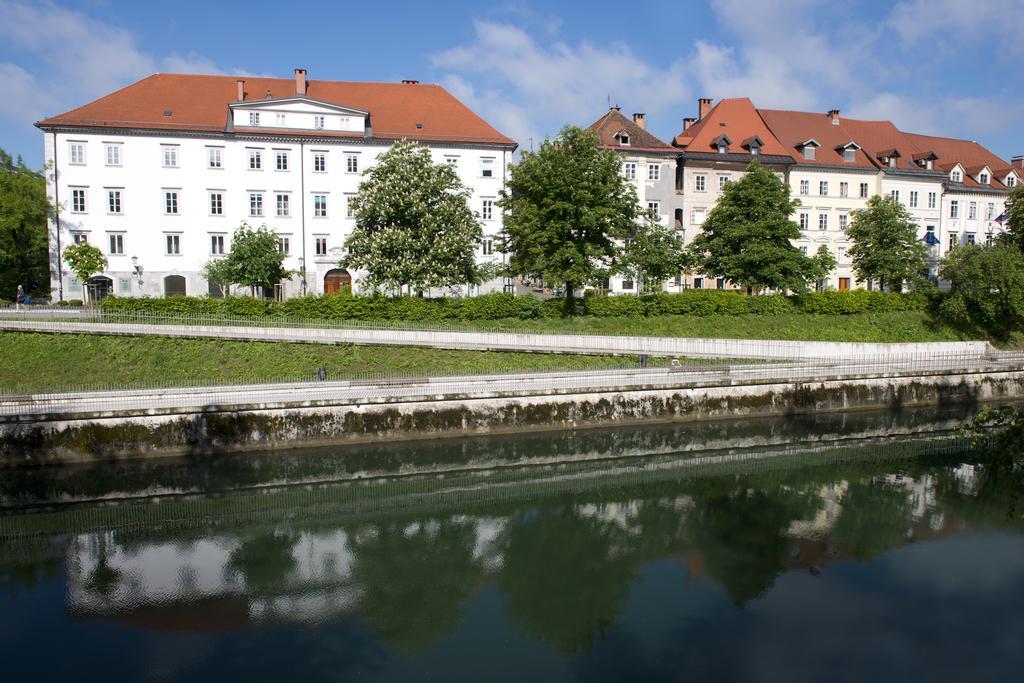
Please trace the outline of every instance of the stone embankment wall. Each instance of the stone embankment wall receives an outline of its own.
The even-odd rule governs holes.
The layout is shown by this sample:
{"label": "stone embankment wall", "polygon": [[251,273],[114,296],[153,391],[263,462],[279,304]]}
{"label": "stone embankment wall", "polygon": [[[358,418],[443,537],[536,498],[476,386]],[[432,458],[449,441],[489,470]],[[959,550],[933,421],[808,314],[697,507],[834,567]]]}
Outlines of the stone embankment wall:
{"label": "stone embankment wall", "polygon": [[342,400],[233,404],[174,410],[8,416],[0,420],[0,467],[163,455],[202,455],[219,452],[381,440],[429,438],[551,429],[578,429],[590,427],[751,416],[792,415],[871,409],[899,410],[915,406],[966,404],[1024,398],[1024,370],[1005,368],[990,368],[970,371],[900,376],[832,378],[821,381],[778,381],[740,384],[709,381],[672,387],[632,385],[563,393],[525,391],[458,393]]}

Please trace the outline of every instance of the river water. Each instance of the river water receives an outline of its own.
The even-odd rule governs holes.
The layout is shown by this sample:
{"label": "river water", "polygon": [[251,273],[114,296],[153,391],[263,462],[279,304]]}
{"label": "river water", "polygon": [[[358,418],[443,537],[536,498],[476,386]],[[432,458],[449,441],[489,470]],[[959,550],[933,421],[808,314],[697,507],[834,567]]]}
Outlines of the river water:
{"label": "river water", "polygon": [[955,430],[970,412],[945,410],[756,420],[265,453],[0,472],[0,637],[4,680],[488,681],[1017,680],[1024,667],[1024,527],[1020,517],[1022,476],[986,465]]}

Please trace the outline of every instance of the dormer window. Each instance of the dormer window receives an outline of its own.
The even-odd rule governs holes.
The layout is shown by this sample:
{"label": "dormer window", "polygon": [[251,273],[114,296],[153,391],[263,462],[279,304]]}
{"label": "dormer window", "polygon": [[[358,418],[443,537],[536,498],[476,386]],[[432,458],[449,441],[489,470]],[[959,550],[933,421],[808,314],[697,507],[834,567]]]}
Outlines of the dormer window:
{"label": "dormer window", "polygon": [[843,150],[843,158],[844,162],[856,162],[856,150],[853,148],[848,148]]}
{"label": "dormer window", "polygon": [[728,152],[731,141],[728,136],[723,134],[717,137],[713,142],[713,144],[719,154],[724,154]]}
{"label": "dormer window", "polygon": [[952,182],[958,182],[956,183],[962,182],[962,175],[960,169],[955,169],[950,173],[950,178]]}
{"label": "dormer window", "polygon": [[260,124],[260,116],[259,112],[249,112],[249,125],[257,128]]}
{"label": "dormer window", "polygon": [[814,160],[816,157],[816,148],[812,146],[806,145],[803,149],[803,155],[804,159],[809,160]]}
{"label": "dormer window", "polygon": [[1007,177],[1005,183],[1008,188],[1013,188],[1016,184],[1016,177],[1012,174]]}
{"label": "dormer window", "polygon": [[984,185],[989,184],[989,174],[985,172],[981,172],[979,176],[979,182]]}
{"label": "dormer window", "polygon": [[821,146],[815,139],[809,139],[797,146],[801,148],[803,157],[806,160],[816,160],[816,149]]}
{"label": "dormer window", "polygon": [[757,136],[755,135],[743,141],[740,145],[744,148],[747,149],[750,155],[754,156],[758,155],[763,144],[762,140]]}
{"label": "dormer window", "polygon": [[320,130],[325,129],[325,116],[321,115],[314,115],[314,128]]}
{"label": "dormer window", "polygon": [[624,131],[621,131],[614,136],[620,146],[630,146],[630,137],[628,133]]}

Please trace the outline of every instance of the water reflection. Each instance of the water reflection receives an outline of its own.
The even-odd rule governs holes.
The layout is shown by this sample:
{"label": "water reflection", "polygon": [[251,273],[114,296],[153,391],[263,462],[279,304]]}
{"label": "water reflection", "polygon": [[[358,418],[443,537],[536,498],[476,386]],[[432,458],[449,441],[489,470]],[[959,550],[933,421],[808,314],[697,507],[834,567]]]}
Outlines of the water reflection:
{"label": "water reflection", "polygon": [[[1002,637],[1024,637],[1018,611],[1024,604],[1024,524],[1006,513],[1024,478],[974,461],[966,442],[916,440],[848,445],[834,458],[821,451],[763,460],[758,468],[692,469],[667,456],[576,468],[527,469],[508,479],[441,477],[368,483],[258,490],[161,503],[134,503],[6,518],[0,552],[5,614],[56,607],[43,588],[58,583],[65,629],[101,650],[144,637],[155,642],[168,632],[208,638],[189,676],[200,675],[218,654],[258,638],[265,650],[241,668],[269,680],[290,672],[271,650],[295,648],[306,674],[323,673],[343,656],[359,677],[406,678],[422,666],[443,680],[500,667],[511,678],[679,678],[665,663],[686,660],[697,678],[738,664],[714,647],[699,646],[703,632],[752,643],[791,622],[761,613],[786,596],[807,620],[830,622],[848,609],[863,626],[904,613],[880,611],[866,619],[848,593],[855,588],[898,602],[915,593],[942,598],[953,627],[931,645],[952,647],[979,619],[968,603],[995,605],[986,614]],[[987,666],[998,673],[1023,663],[1019,649],[1001,651],[995,643]],[[143,652],[122,651],[125,670],[144,678]],[[803,648],[825,647],[832,634],[803,632]],[[389,496],[408,496],[417,493],[418,505],[393,512]],[[874,643],[853,641],[845,656],[867,657]],[[919,651],[905,650],[902,655],[941,678]],[[804,676],[819,677],[835,664],[824,658],[819,669],[805,661]],[[656,651],[684,634],[690,644],[670,655]],[[10,643],[41,636],[28,629]],[[312,630],[296,642],[293,626]],[[907,615],[907,630],[920,627]],[[0,636],[15,637],[8,624]],[[120,624],[114,633],[99,625]],[[973,570],[980,580],[964,582]]]}

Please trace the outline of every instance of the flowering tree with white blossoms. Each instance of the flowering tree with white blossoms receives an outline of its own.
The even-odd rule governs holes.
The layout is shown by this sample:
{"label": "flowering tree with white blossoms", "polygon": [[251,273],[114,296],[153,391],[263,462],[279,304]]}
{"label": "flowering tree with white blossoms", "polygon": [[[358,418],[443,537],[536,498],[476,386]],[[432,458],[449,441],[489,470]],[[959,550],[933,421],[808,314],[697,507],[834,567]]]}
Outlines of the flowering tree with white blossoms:
{"label": "flowering tree with white blossoms", "polygon": [[479,284],[489,273],[476,263],[476,254],[483,237],[479,218],[469,207],[470,191],[464,187],[450,165],[433,163],[429,150],[411,141],[401,140],[378,158],[378,164],[368,170],[356,196],[351,199],[357,226],[345,242],[347,253],[340,263],[343,268],[364,270],[369,273],[364,283],[375,289],[412,292],[463,284]]}

